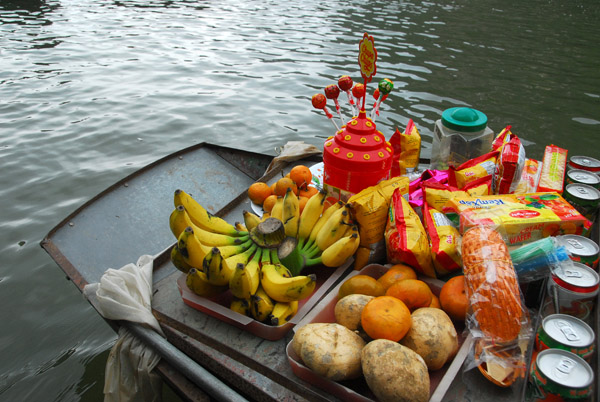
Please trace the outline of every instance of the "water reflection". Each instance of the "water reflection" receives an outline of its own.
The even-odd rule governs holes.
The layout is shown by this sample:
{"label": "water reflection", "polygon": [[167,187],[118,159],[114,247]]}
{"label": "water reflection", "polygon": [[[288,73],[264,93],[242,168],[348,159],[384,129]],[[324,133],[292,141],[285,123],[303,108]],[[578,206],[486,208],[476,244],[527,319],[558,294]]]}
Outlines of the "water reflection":
{"label": "water reflection", "polygon": [[187,7],[192,8],[197,10],[201,10],[209,7],[200,4],[196,1],[188,0],[181,1],[173,0],[154,0],[150,1],[140,0],[115,0],[114,3],[116,6],[132,8],[174,8]]}

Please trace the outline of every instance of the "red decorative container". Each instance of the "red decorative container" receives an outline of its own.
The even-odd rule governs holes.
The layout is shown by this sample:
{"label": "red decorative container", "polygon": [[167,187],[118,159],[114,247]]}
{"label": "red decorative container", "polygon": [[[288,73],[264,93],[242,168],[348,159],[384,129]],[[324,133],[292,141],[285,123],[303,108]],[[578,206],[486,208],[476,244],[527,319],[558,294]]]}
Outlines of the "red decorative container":
{"label": "red decorative container", "polygon": [[325,141],[323,154],[324,174],[323,179],[324,185],[330,196],[345,201],[352,195],[383,180],[388,180],[393,160],[393,150],[390,143],[385,140],[385,136],[379,131],[377,131],[375,123],[366,114],[364,109],[338,131],[335,136],[329,138]]}

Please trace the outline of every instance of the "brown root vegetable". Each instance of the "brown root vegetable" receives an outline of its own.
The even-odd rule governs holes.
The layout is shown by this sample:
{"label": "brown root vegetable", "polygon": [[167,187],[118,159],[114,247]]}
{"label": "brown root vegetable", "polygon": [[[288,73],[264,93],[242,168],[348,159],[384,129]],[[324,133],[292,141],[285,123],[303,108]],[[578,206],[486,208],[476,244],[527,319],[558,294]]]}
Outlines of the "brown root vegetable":
{"label": "brown root vegetable", "polygon": [[417,353],[399,343],[383,339],[377,339],[367,344],[363,349],[361,357],[363,374],[369,387],[380,402],[415,402],[428,401],[430,390],[430,377],[425,362]]}
{"label": "brown root vegetable", "polygon": [[367,303],[375,297],[359,294],[352,294],[342,298],[336,303],[334,311],[336,322],[353,331],[359,330],[360,326],[362,310]]}
{"label": "brown root vegetable", "polygon": [[400,343],[414,351],[422,357],[426,364],[429,370],[437,370],[441,368],[450,360],[454,357],[458,350],[458,338],[456,330],[449,316],[443,310],[429,307],[425,307],[416,310],[411,314],[412,324],[411,328]]}
{"label": "brown root vegetable", "polygon": [[365,344],[364,340],[358,335],[342,325],[335,323],[310,323],[299,329],[294,336],[292,346],[297,355],[301,358],[305,365],[319,375],[334,381],[338,381],[358,378],[361,374],[361,351]]}

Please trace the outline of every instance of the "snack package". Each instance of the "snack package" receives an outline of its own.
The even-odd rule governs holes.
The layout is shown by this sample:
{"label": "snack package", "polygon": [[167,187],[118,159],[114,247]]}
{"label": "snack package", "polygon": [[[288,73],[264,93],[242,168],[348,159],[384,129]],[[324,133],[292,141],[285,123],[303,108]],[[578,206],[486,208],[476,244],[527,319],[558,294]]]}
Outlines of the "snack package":
{"label": "snack package", "polygon": [[496,162],[499,152],[497,151],[493,151],[470,160],[455,168],[451,166],[448,170],[448,180],[450,184],[457,188],[462,189],[469,183],[478,179],[486,177],[492,178],[496,168]]}
{"label": "snack package", "polygon": [[448,201],[447,208],[459,216],[459,231],[462,235],[470,228],[476,226],[493,226],[503,235],[509,245],[518,245],[550,236],[554,236],[562,234],[572,234],[587,235],[591,222],[582,215],[557,193],[531,193],[529,194],[513,194],[471,197],[457,197]]}
{"label": "snack package", "polygon": [[430,240],[430,245],[432,258],[435,270],[438,276],[447,274],[462,269],[462,261],[460,251],[460,235],[457,229],[453,226],[451,221],[442,212],[430,207],[425,203],[423,209],[424,221],[424,225]]}
{"label": "snack package", "polygon": [[556,192],[562,195],[564,178],[566,172],[567,160],[567,155],[568,151],[559,147],[552,145],[548,145],[545,149],[541,174],[537,190],[537,192]]}
{"label": "snack package", "polygon": [[525,150],[518,137],[509,130],[511,126],[507,126],[498,136],[492,147],[497,146],[494,150],[500,151],[496,163],[496,168],[494,173],[493,188],[495,194],[509,194],[514,193],[521,177],[525,161]]}
{"label": "snack package", "polygon": [[424,201],[424,195],[422,187],[424,183],[447,183],[448,179],[448,171],[430,170],[426,170],[421,174],[419,178],[412,180],[409,187],[409,203],[414,210],[420,215],[420,211]]}
{"label": "snack package", "polygon": [[404,263],[409,265],[418,272],[427,276],[435,278],[436,277],[432,262],[428,237],[422,224],[417,214],[403,197],[399,190],[395,190],[392,196],[389,211],[389,217],[386,225],[385,238],[387,257],[387,262],[391,264]]}
{"label": "snack package", "polygon": [[539,181],[541,172],[542,162],[538,161],[534,159],[526,159],[524,165],[521,177],[519,182],[514,192],[517,194],[532,193],[537,191]]}
{"label": "snack package", "polygon": [[422,184],[422,188],[424,196],[424,203],[430,207],[445,214],[450,219],[454,226],[458,227],[459,221],[454,209],[448,208],[447,204],[450,199],[457,197],[479,196],[486,195],[490,195],[491,191],[491,176],[481,178],[470,183],[462,190],[460,190],[448,184],[444,184],[436,182],[426,181]]}
{"label": "snack package", "polygon": [[409,179],[406,177],[395,177],[364,189],[357,194],[351,197],[348,201],[352,217],[359,225],[360,245],[355,256],[355,260],[354,269],[360,269],[368,263],[382,261],[385,257],[385,244],[384,235],[391,197],[396,188],[402,196],[407,195],[409,190]]}
{"label": "snack package", "polygon": [[533,335],[531,324],[508,249],[500,233],[492,227],[473,227],[464,234],[462,244],[463,269],[469,305],[466,321],[467,327],[474,339],[471,358],[467,362],[467,366],[472,365],[477,366],[482,374],[494,384],[506,387],[525,375],[527,347],[520,347],[529,343]]}
{"label": "snack package", "polygon": [[389,143],[390,143],[394,151],[393,162],[391,170],[391,177],[405,175],[414,171],[418,168],[421,148],[421,137],[417,128],[412,119],[410,119],[404,132],[402,133],[397,129],[390,139]]}

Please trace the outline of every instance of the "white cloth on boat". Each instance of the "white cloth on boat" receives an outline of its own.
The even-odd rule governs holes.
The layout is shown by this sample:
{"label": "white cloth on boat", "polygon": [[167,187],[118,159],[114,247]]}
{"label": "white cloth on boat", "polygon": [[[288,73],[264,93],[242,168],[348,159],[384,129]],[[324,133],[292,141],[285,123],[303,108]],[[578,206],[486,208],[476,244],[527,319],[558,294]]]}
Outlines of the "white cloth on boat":
{"label": "white cloth on boat", "polygon": [[290,162],[304,158],[313,155],[319,154],[322,152],[316,146],[302,142],[304,141],[288,141],[282,148],[278,156],[274,157],[265,172],[265,174],[275,169],[280,169],[282,165],[286,165]]}
{"label": "white cloth on boat", "polygon": [[[130,263],[117,270],[110,268],[103,275],[99,283],[87,284],[82,291],[102,316],[107,319],[114,320],[129,321],[150,327],[164,337],[165,336],[158,322],[151,312],[153,256],[143,255],[138,259],[137,264]],[[105,384],[104,388],[105,402],[131,402],[160,401],[162,383],[160,377],[152,371],[160,359],[159,355],[135,337],[122,326],[119,331],[119,338],[111,350],[107,363],[105,374]]]}

